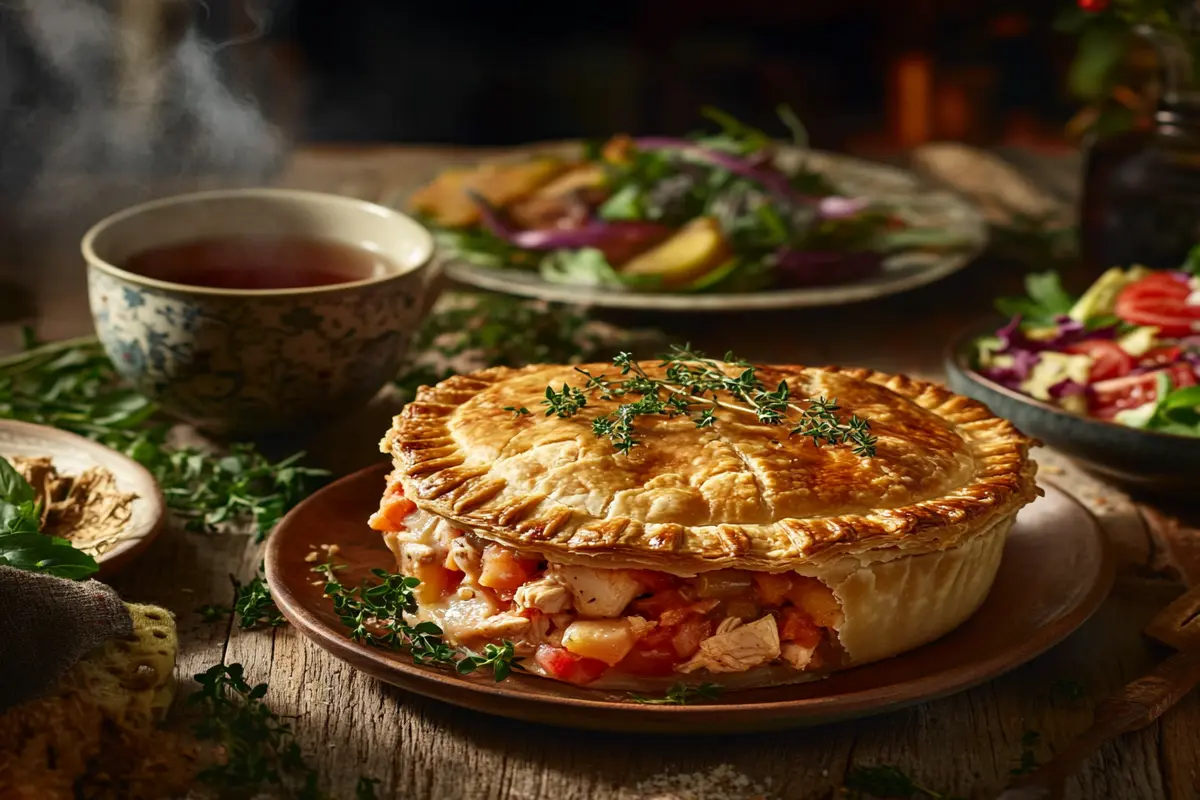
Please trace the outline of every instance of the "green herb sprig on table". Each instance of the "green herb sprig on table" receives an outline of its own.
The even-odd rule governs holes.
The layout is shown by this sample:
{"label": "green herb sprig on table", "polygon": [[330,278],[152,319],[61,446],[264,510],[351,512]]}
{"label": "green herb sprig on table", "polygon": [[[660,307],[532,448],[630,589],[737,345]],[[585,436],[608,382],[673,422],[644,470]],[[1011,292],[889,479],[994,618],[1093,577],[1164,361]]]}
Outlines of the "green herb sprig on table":
{"label": "green herb sprig on table", "polygon": [[214,786],[229,795],[248,794],[272,788],[282,789],[291,796],[313,800],[326,797],[318,788],[317,774],[304,758],[290,725],[282,721],[263,701],[268,686],[264,683],[252,686],[246,681],[242,664],[218,664],[194,677],[201,687],[188,698],[188,703],[199,711],[193,730],[198,741],[211,743],[219,749],[219,762],[204,769],[198,776],[201,781]]}
{"label": "green herb sprig on table", "polygon": [[1025,730],[1021,738],[1021,752],[1018,758],[1018,765],[1010,770],[1011,775],[1025,775],[1034,771],[1039,765],[1037,759],[1036,749],[1040,742],[1041,736],[1039,732],[1031,730]]}
{"label": "green herb sprig on table", "polygon": [[376,786],[381,782],[377,779],[361,776],[356,783],[355,792],[355,800],[377,800]]}
{"label": "green herb sprig on table", "polygon": [[380,582],[349,587],[340,582],[331,570],[327,570],[324,594],[332,600],[335,612],[353,640],[385,649],[407,651],[416,664],[453,668],[460,674],[470,674],[482,669],[490,671],[497,682],[503,680],[520,667],[511,642],[505,641],[500,645],[488,644],[482,654],[462,654],[443,640],[441,628],[429,621],[408,625],[402,615],[417,611],[417,602],[412,590],[421,584],[417,578],[376,569],[371,572]]}
{"label": "green herb sprig on table", "polygon": [[[664,379],[651,378],[629,353],[619,353],[612,361],[622,377],[619,381],[576,368],[588,380],[582,389],[564,384],[558,392],[548,385],[545,395],[546,416],[572,417],[587,405],[587,395],[594,392],[607,401],[635,395],[639,398],[591,421],[594,435],[609,438],[618,452],[628,454],[638,443],[634,427],[636,419],[643,416],[690,417],[698,429],[713,425],[717,408],[751,414],[766,425],[791,425],[789,434],[811,438],[815,446],[848,444],[856,455],[870,457],[876,454],[876,438],[870,434],[869,422],[858,417],[839,418],[836,398],[793,398],[785,381],[772,392],[760,380],[753,366],[726,353],[724,361],[742,370],[736,377],[727,374],[720,363],[690,348],[674,346],[663,359]],[[730,397],[744,404],[732,403],[722,397]]]}
{"label": "green herb sprig on table", "polygon": [[670,687],[662,697],[651,697],[639,694],[629,693],[628,697],[632,702],[649,705],[687,705],[697,701],[714,700],[718,698],[723,690],[722,686],[711,683],[704,683],[694,686],[679,683]]}
{"label": "green herb sprig on table", "polygon": [[0,565],[77,580],[85,579],[98,572],[98,564],[92,556],[76,548],[67,540],[40,533],[41,517],[34,490],[19,472],[4,458],[0,456]]}
{"label": "green herb sprig on table", "polygon": [[92,338],[37,346],[21,354],[0,361],[0,417],[54,426],[81,434],[132,457],[152,472],[161,486],[168,506],[194,530],[211,531],[228,524],[253,524],[260,541],[284,514],[326,477],[326,472],[299,465],[300,453],[275,463],[249,444],[234,444],[226,455],[215,455],[192,448],[176,448],[167,443],[171,425],[154,403],[123,383],[99,343]]}
{"label": "green herb sprig on table", "polygon": [[287,624],[286,620],[274,602],[268,585],[260,573],[243,585],[234,579],[235,598],[233,608],[239,628],[247,630],[265,626],[275,627]]}

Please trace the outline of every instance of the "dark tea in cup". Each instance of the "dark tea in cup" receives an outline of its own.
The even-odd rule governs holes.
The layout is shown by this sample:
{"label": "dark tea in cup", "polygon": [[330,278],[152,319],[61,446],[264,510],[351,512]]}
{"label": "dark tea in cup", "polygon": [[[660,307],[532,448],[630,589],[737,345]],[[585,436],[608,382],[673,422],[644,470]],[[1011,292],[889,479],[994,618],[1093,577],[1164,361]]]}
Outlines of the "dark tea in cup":
{"label": "dark tea in cup", "polygon": [[378,252],[334,241],[302,237],[253,237],[246,236],[202,239],[156,247],[131,255],[122,266],[129,272],[162,281],[189,286],[236,290],[274,290],[324,286],[356,282],[387,274],[394,269],[390,262]]}

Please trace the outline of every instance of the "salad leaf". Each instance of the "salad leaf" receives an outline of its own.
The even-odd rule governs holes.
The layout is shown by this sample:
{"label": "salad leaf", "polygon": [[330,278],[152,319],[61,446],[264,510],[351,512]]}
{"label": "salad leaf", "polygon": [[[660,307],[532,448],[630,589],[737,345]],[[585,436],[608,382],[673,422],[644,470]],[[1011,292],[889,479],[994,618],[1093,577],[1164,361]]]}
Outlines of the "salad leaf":
{"label": "salad leaf", "polygon": [[456,229],[439,228],[426,224],[433,232],[438,247],[470,263],[487,267],[534,268],[537,263],[537,256],[516,248],[484,228]]}
{"label": "salad leaf", "polygon": [[1200,436],[1200,385],[1175,389],[1166,371],[1156,374],[1156,399],[1140,406],[1118,412],[1115,418],[1121,424],[1140,429],[1189,436]]}
{"label": "salad leaf", "polygon": [[641,220],[644,215],[641,200],[643,189],[636,183],[631,182],[624,185],[610,196],[598,209],[599,216],[609,221],[622,221]]}
{"label": "salad leaf", "polygon": [[77,580],[86,578],[98,571],[98,564],[92,556],[72,546],[68,540],[40,534],[40,516],[33,489],[6,459],[0,456],[0,565]]}
{"label": "salad leaf", "polygon": [[809,137],[807,129],[792,109],[787,104],[780,104],[776,109],[777,114],[782,122],[792,135],[792,145],[798,148],[807,149],[809,145]]}
{"label": "salad leaf", "polygon": [[1011,297],[1001,298],[996,301],[996,309],[1007,316],[1021,316],[1023,327],[1054,325],[1058,317],[1067,315],[1076,301],[1062,286],[1060,277],[1057,272],[1049,271],[1040,273],[1032,273],[1026,276],[1025,281],[1026,297]]}
{"label": "salad leaf", "polygon": [[539,269],[543,278],[550,282],[590,286],[617,287],[635,286],[648,287],[656,286],[660,282],[657,278],[623,276],[613,268],[602,251],[592,248],[584,248],[577,250],[559,250],[551,252],[542,259]]}
{"label": "salad leaf", "polygon": [[1182,270],[1194,276],[1200,277],[1200,243],[1191,248],[1184,262],[1181,266]]}
{"label": "salad leaf", "polygon": [[678,291],[685,292],[702,292],[713,288],[721,284],[743,265],[737,258],[732,258],[723,264],[695,279],[689,284],[679,287]]}
{"label": "salad leaf", "polygon": [[706,146],[724,150],[741,155],[750,155],[770,148],[773,143],[771,137],[761,130],[745,124],[726,112],[711,106],[706,106],[700,111],[704,117],[716,123],[722,129],[719,135],[703,137],[701,141]]}

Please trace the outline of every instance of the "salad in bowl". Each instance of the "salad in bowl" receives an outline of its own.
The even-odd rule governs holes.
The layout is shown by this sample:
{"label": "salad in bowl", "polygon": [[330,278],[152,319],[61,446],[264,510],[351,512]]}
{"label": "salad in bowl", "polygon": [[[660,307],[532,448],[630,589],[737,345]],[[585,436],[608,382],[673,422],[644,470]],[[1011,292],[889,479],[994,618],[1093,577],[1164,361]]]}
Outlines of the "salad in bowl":
{"label": "salad in bowl", "polygon": [[1180,270],[1152,270],[1139,266],[1108,269],[1078,298],[1065,291],[1056,272],[1033,274],[1026,278],[1027,297],[1001,299],[996,305],[1010,320],[993,334],[976,339],[974,369],[984,377],[1007,388],[1071,412],[1133,428],[1167,434],[1200,437],[1200,245]]}
{"label": "salad in bowl", "polygon": [[853,283],[882,272],[889,257],[900,254],[961,249],[972,244],[962,233],[913,222],[910,213],[876,197],[859,196],[820,170],[796,116],[784,107],[779,114],[792,133],[792,144],[782,143],[714,108],[704,113],[720,130],[679,137],[613,135],[609,140],[498,161],[444,171],[410,197],[407,208],[434,232],[442,253],[467,264],[536,276],[544,282],[640,293],[732,293]]}

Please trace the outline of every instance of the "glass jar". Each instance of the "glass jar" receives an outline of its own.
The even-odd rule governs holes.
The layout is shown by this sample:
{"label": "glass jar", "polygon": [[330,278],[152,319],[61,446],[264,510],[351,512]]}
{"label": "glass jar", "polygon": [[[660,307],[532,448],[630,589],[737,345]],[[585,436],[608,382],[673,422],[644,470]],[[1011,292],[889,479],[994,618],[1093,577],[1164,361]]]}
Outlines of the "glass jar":
{"label": "glass jar", "polygon": [[1110,267],[1140,264],[1154,268],[1179,267],[1192,247],[1200,242],[1200,93],[1196,89],[1190,48],[1176,36],[1142,26],[1134,31],[1154,47],[1161,70],[1162,89],[1151,126],[1099,139],[1088,150],[1084,168],[1080,215],[1081,257],[1088,271],[1096,274]]}
{"label": "glass jar", "polygon": [[1147,131],[1132,131],[1101,140],[1092,146],[1086,159],[1080,226],[1082,260],[1090,272],[1100,272],[1109,267],[1139,264],[1154,268],[1173,268],[1181,265],[1190,249],[1200,241],[1200,104],[1164,104],[1155,115],[1155,126]]}

